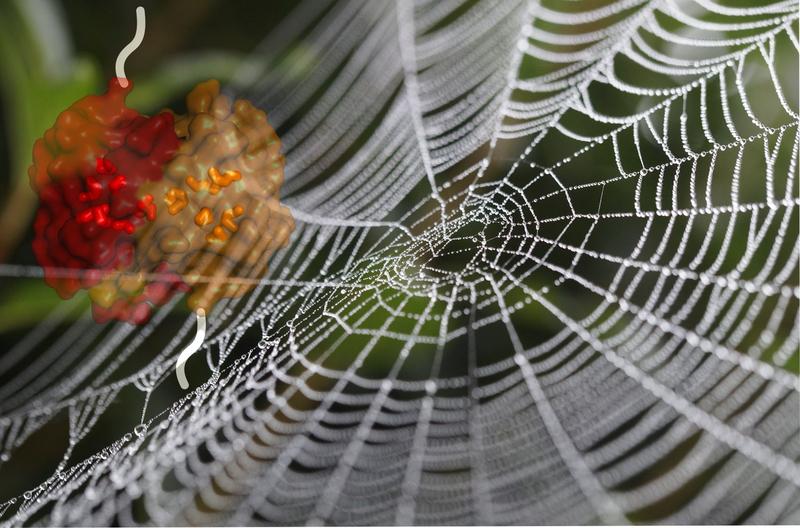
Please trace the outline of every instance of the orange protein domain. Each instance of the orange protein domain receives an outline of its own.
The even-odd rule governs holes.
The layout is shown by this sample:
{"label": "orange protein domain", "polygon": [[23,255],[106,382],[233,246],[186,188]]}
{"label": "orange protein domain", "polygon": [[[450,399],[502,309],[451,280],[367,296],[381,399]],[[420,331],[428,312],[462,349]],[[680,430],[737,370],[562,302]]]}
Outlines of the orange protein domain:
{"label": "orange protein domain", "polygon": [[284,176],[284,159],[280,152],[281,141],[268,122],[266,114],[245,100],[232,100],[221,93],[218,81],[210,80],[197,85],[186,97],[188,113],[175,119],[175,131],[182,142],[173,159],[165,166],[163,181],[144,186],[145,192],[154,196],[162,209],[154,222],[137,233],[144,268],[165,260],[192,289],[187,302],[192,310],[204,309],[207,313],[220,298],[241,296],[254,286],[255,277],[265,274],[267,261],[276,250],[286,246],[294,227],[294,221],[288,209],[279,203],[279,192]]}

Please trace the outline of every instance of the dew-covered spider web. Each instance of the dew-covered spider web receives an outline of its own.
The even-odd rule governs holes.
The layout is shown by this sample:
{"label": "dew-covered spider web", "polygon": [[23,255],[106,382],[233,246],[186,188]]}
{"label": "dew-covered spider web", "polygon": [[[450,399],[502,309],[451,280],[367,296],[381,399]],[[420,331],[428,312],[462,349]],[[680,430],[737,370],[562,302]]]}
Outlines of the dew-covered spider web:
{"label": "dew-covered spider web", "polygon": [[[800,386],[798,374],[798,10],[796,2],[620,1],[427,1],[309,3],[296,7],[225,88],[264,107],[282,139],[287,163],[283,197],[298,224],[289,246],[244,279],[259,283],[246,297],[221,302],[210,316],[205,346],[188,364],[191,391],[179,391],[174,377],[174,360],[194,332],[194,316],[178,309],[178,298],[143,327],[73,317],[83,306],[67,301],[0,355],[0,524],[464,524],[800,522]],[[48,469],[34,476],[19,471],[25,458],[41,460]],[[309,61],[300,77],[280,65],[288,59]],[[4,264],[4,275],[36,276],[35,270]]]}

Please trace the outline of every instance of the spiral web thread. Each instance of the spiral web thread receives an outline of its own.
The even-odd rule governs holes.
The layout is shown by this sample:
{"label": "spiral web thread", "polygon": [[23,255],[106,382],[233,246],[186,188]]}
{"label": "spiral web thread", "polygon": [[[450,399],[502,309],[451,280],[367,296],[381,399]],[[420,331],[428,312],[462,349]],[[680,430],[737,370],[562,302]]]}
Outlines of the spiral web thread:
{"label": "spiral web thread", "polygon": [[[161,310],[145,327],[64,322],[77,307],[67,302],[0,356],[0,374],[15,373],[0,388],[0,476],[14,481],[13,462],[43,430],[62,453],[40,485],[0,499],[0,521],[6,524],[451,523],[800,522],[800,405],[798,375],[798,15],[796,2],[722,4],[710,0],[593,2],[591,6],[555,1],[432,1],[311,3],[300,7],[252,55],[257,59],[310,51],[310,69],[299,78],[243,67],[231,85],[266,109],[280,132],[288,164],[284,196],[299,224],[289,247],[252,274],[260,283],[249,296],[224,303],[209,315],[209,334],[190,377],[197,389],[176,397],[173,364],[195,324],[189,316],[168,344],[153,342],[170,309]],[[97,453],[80,449],[110,420],[126,430]],[[119,412],[120,401],[133,402],[142,418]],[[25,275],[25,270],[6,265],[5,274]]]}

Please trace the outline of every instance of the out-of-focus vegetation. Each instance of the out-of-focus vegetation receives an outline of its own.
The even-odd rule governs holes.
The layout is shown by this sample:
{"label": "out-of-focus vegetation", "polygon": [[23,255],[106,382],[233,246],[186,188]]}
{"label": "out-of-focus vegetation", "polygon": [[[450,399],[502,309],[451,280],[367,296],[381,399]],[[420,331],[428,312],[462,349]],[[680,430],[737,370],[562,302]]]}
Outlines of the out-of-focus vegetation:
{"label": "out-of-focus vegetation", "polygon": [[[280,74],[301,75],[308,64],[308,50],[299,46],[278,63],[267,53],[253,53],[260,42],[294,6],[290,1],[262,3],[214,0],[187,0],[116,2],[37,0],[12,0],[0,4],[0,167],[0,262],[31,265],[36,263],[31,250],[32,222],[38,201],[29,184],[27,174],[33,142],[53,124],[59,113],[74,101],[88,94],[101,92],[114,71],[114,62],[119,51],[132,37],[135,27],[135,6],[144,5],[147,13],[147,29],[144,43],[126,62],[126,72],[137,86],[128,99],[129,105],[147,114],[169,105],[181,109],[184,95],[197,82],[213,77],[223,82],[230,81],[235,73],[263,76]],[[41,280],[0,277],[0,344],[7,333],[32,327],[63,300]],[[82,291],[77,302],[88,304]]]}

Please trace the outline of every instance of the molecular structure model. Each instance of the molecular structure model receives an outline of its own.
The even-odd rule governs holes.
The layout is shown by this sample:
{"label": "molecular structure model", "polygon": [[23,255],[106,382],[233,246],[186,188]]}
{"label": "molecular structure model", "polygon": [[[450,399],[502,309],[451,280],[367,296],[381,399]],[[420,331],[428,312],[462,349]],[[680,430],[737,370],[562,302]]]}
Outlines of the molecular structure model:
{"label": "molecular structure model", "polygon": [[233,100],[220,92],[220,85],[215,79],[198,84],[186,97],[187,114],[179,116],[168,109],[148,118],[124,104],[134,85],[124,74],[124,59],[142,42],[144,31],[144,9],[137,8],[137,34],[117,59],[117,74],[104,94],[85,96],[63,111],[33,147],[33,163],[29,170],[30,183],[41,201],[34,221],[34,254],[43,271],[45,281],[65,300],[80,290],[88,290],[94,319],[101,323],[114,319],[140,325],[150,318],[154,309],[167,303],[178,292],[186,293],[188,305],[197,315],[197,333],[193,342],[180,354],[177,367],[178,379],[183,389],[189,386],[182,369],[187,359],[203,345],[206,315],[220,299],[240,297],[254,286],[253,273],[264,273],[266,262],[275,251],[287,245],[295,224],[289,210],[278,202],[284,167],[280,141],[265,113],[244,99]]}

